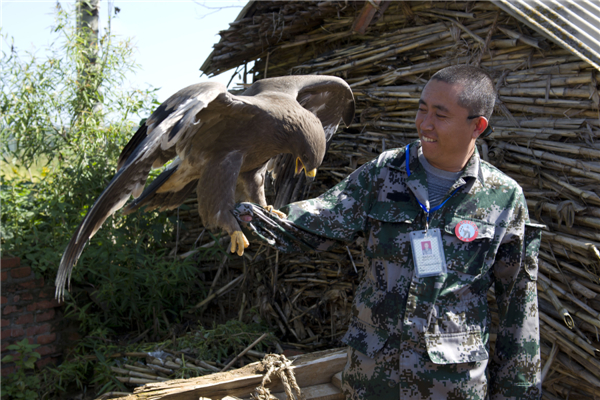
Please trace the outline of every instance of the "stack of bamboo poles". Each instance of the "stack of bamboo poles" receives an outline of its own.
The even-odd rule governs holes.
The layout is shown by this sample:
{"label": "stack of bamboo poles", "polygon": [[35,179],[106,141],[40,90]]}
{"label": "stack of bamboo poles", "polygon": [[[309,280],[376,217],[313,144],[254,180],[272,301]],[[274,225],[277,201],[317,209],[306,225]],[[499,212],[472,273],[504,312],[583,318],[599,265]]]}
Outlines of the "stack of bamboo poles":
{"label": "stack of bamboo poles", "polygon": [[[206,361],[192,357],[190,354],[194,354],[194,349],[188,349],[181,351],[163,350],[159,352],[139,352],[117,353],[108,357],[120,359],[119,366],[110,366],[111,371],[115,374],[115,379],[129,386],[137,386],[146,384],[163,382],[178,378],[208,375],[218,372],[223,372],[262,360],[267,354],[252,349],[269,335],[265,333],[231,359],[225,364],[215,361]],[[274,342],[276,344],[272,351],[283,352],[278,343]]]}
{"label": "stack of bamboo poles", "polygon": [[214,362],[208,362],[191,358],[180,354],[169,354],[162,358],[153,357],[150,353],[140,353],[141,360],[133,361],[130,356],[128,361],[124,362],[120,367],[111,367],[112,372],[116,373],[115,378],[121,382],[130,385],[136,385],[161,382],[167,381],[176,377],[178,372],[184,369],[193,370],[193,375],[203,375],[221,371]]}
{"label": "stack of bamboo poles", "polygon": [[[351,34],[351,27],[363,3],[325,2],[292,3],[283,6],[277,2],[259,2],[253,16],[238,21],[222,34],[222,39],[202,70],[209,74],[255,60],[255,79],[290,74],[330,74],[344,77],[351,86],[358,106],[354,124],[335,135],[316,181],[303,192],[309,197],[316,196],[386,149],[402,146],[418,138],[414,123],[419,95],[431,75],[448,64],[477,64],[492,75],[500,96],[492,122],[496,132],[478,143],[481,156],[517,180],[524,189],[531,218],[546,225],[540,252],[538,285],[545,398],[592,398],[600,392],[600,169],[600,156],[597,70],[487,2],[393,2],[364,35]],[[246,310],[255,306],[273,326],[278,326],[289,342],[307,350],[335,345],[346,328],[354,289],[363,268],[360,245],[320,254],[283,255],[254,244],[243,259],[201,267],[213,286],[224,288],[240,276],[244,277],[218,296],[226,300],[215,313],[225,315],[229,309]],[[179,255],[195,248],[212,245],[208,236],[196,243],[200,230],[192,199],[190,209],[179,216],[197,228],[187,230],[177,243]],[[244,37],[244,45],[232,41]],[[261,43],[261,49],[248,43]]]}

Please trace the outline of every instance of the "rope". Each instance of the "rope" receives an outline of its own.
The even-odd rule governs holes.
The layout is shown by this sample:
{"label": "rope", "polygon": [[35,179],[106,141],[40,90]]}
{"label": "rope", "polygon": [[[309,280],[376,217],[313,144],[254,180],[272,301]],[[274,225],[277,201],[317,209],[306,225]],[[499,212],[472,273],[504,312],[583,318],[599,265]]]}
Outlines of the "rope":
{"label": "rope", "polygon": [[261,371],[266,371],[262,381],[261,386],[257,387],[251,395],[253,400],[277,400],[277,398],[270,393],[269,389],[265,387],[265,384],[271,381],[271,375],[274,374],[279,377],[283,384],[286,395],[288,400],[306,400],[297,383],[292,368],[291,369],[292,362],[283,355],[275,354],[268,354],[263,359],[259,369]]}

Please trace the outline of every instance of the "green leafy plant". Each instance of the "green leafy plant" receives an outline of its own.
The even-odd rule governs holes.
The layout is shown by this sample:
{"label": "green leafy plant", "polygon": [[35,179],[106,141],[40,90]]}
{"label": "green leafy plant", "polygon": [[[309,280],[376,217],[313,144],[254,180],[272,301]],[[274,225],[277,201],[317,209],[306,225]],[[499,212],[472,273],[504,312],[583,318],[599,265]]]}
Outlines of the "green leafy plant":
{"label": "green leafy plant", "polygon": [[14,363],[16,370],[14,373],[2,378],[2,398],[11,399],[17,399],[34,400],[38,398],[37,390],[40,384],[40,380],[38,376],[28,373],[28,370],[34,370],[36,361],[42,356],[33,350],[40,346],[36,344],[29,344],[28,338],[14,344],[7,346],[7,350],[16,352],[16,355],[8,355],[2,358],[2,363]]}
{"label": "green leafy plant", "polygon": [[[4,164],[11,167],[2,169],[2,216],[1,237],[4,252],[24,258],[35,271],[49,279],[53,279],[63,251],[72,233],[115,172],[115,163],[121,149],[138,126],[134,121],[148,114],[156,103],[152,91],[126,90],[126,74],[135,70],[136,66],[131,57],[133,48],[127,40],[118,41],[107,31],[98,41],[98,57],[92,67],[86,66],[88,50],[85,38],[76,28],[73,15],[58,6],[55,32],[59,35],[48,51],[47,59],[39,59],[30,54],[25,58],[13,51],[2,58],[2,83],[0,103],[2,114],[0,137]],[[156,313],[160,316],[168,310],[179,310],[194,284],[192,262],[177,262],[166,257],[164,243],[171,241],[174,225],[173,219],[158,213],[138,214],[126,218],[118,213],[107,221],[85,250],[73,274],[74,290],[69,304],[72,316],[81,319],[83,334],[100,327],[117,328],[143,328],[146,323],[152,326]]]}
{"label": "green leafy plant", "polygon": [[[74,17],[70,11],[57,6],[55,40],[43,57],[11,51],[0,58],[0,180],[1,223],[0,236],[3,255],[20,256],[40,276],[53,281],[63,252],[72,234],[91,206],[115,173],[116,161],[121,150],[135,131],[141,118],[147,116],[157,104],[153,90],[130,89],[126,76],[137,68],[132,56],[133,48],[128,40],[118,40],[107,31],[98,41],[98,55],[92,72],[86,68],[86,42],[77,31]],[[179,323],[192,298],[202,297],[204,288],[196,275],[196,261],[191,258],[183,261],[168,256],[165,244],[173,240],[176,220],[163,213],[134,213],[126,217],[118,213],[108,219],[86,247],[73,273],[71,294],[66,300],[66,316],[79,323],[79,334],[84,338],[65,362],[51,374],[42,374],[48,397],[59,396],[55,392],[75,386],[81,390],[90,385],[100,392],[119,387],[110,377],[110,358],[98,362],[102,355],[111,351],[104,344],[137,336],[146,331],[154,342],[172,335],[172,325]]]}

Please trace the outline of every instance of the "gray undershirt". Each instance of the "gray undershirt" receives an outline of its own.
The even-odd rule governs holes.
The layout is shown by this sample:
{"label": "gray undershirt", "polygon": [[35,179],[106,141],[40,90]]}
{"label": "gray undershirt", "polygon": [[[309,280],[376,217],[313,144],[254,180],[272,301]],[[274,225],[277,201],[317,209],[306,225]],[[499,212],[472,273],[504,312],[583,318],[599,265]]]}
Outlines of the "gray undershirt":
{"label": "gray undershirt", "polygon": [[428,188],[430,207],[430,209],[440,204],[444,201],[449,190],[454,183],[458,180],[462,173],[462,171],[454,172],[445,171],[432,166],[426,159],[422,152],[422,149],[419,149],[418,157],[421,164],[424,168],[427,174]]}

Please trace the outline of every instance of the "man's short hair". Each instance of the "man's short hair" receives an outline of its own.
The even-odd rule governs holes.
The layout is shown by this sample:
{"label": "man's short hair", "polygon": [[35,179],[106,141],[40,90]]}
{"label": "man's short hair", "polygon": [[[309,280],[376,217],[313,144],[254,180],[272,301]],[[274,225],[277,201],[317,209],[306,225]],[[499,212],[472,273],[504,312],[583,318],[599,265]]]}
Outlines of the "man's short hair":
{"label": "man's short hair", "polygon": [[496,91],[491,77],[484,71],[478,67],[467,65],[454,65],[443,69],[434,74],[431,79],[453,84],[459,84],[463,86],[463,90],[458,97],[458,105],[469,110],[469,116],[484,116],[489,120],[492,114],[496,98]]}

